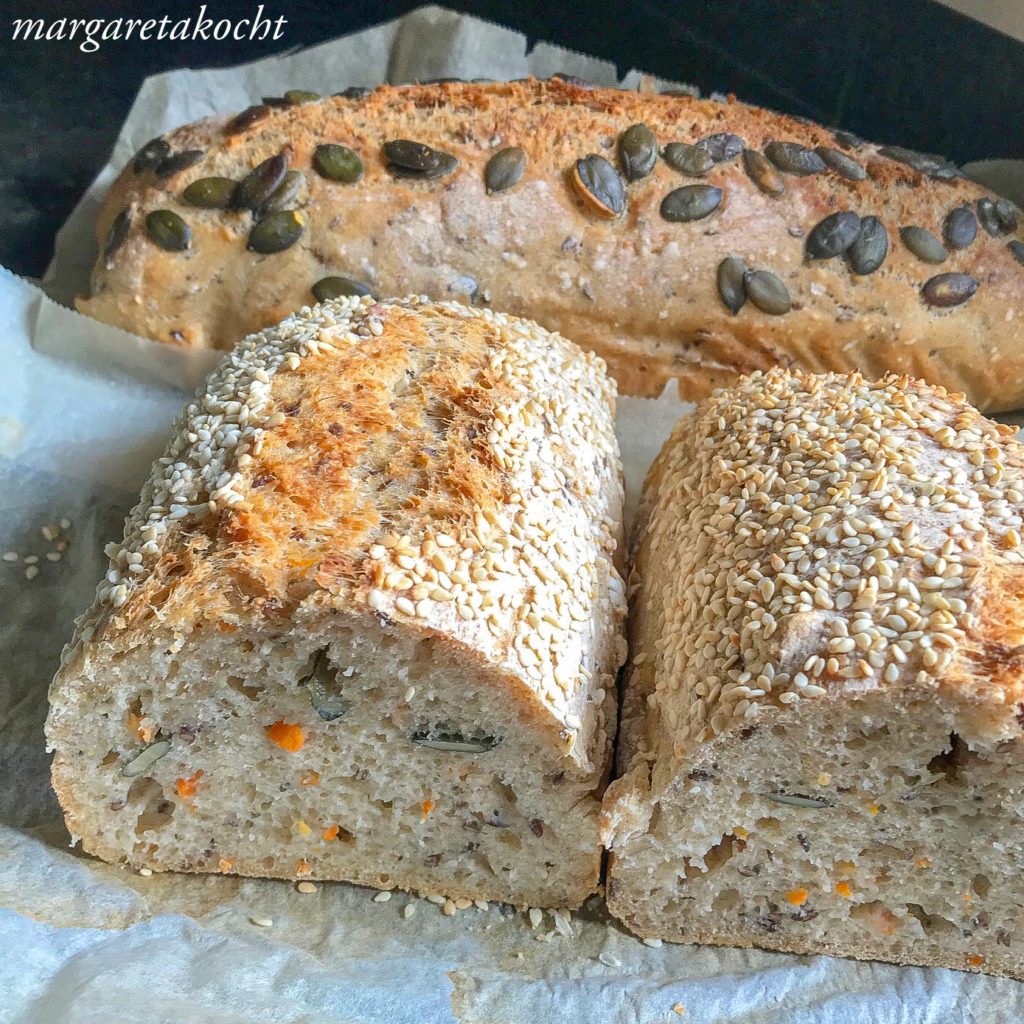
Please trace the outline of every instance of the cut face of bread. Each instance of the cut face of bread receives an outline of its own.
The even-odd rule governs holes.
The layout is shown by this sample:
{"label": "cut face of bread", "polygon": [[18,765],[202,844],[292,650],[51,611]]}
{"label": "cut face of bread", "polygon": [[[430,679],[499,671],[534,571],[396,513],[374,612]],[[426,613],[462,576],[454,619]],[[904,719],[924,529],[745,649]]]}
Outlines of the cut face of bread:
{"label": "cut face of bread", "polygon": [[[624,593],[615,564],[622,490],[612,425],[613,392],[597,361],[531,324],[453,307],[352,301],[323,305],[244,343],[188,410],[126,528],[94,607],[84,616],[52,688],[48,738],[56,752],[52,774],[71,830],[91,853],[138,867],[355,881],[376,886],[541,906],[576,906],[597,886],[600,863],[597,823],[615,719],[614,677],[623,655]],[[232,436],[230,452],[216,444],[216,430]]]}
{"label": "cut face of bread", "polygon": [[641,936],[869,958],[1024,976],[1024,741],[1024,570],[1019,539],[1024,501],[1024,453],[1009,429],[984,419],[954,395],[900,378],[869,385],[860,379],[772,373],[727,390],[676,428],[645,482],[631,584],[631,648],[620,752],[623,775],[607,792],[604,837],[612,848],[607,895],[611,911]]}

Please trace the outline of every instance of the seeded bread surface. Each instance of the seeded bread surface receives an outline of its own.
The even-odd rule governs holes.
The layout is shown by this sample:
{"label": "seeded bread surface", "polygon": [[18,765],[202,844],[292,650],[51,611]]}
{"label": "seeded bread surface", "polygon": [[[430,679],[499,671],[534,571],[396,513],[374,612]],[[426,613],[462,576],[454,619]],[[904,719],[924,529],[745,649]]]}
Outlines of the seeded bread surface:
{"label": "seeded bread surface", "polygon": [[611,848],[607,901],[612,912],[642,937],[877,959],[1024,977],[1024,548],[1024,450],[1009,427],[986,420],[957,395],[901,377],[870,383],[859,377],[802,375],[776,369],[726,389],[677,425],[644,483],[630,580],[631,640],[619,746],[619,777],[606,792],[603,838]]}
{"label": "seeded bread surface", "polygon": [[600,864],[597,821],[616,719],[615,673],[625,656],[623,586],[619,573],[622,490],[613,426],[614,387],[598,358],[527,322],[482,310],[410,300],[382,305],[364,297],[321,304],[239,344],[189,404],[126,526],[92,608],[82,616],[52,688],[46,737],[54,752],[53,779],[72,833],[91,854],[139,868],[353,881],[376,886],[541,906],[576,906],[597,887]]}
{"label": "seeded bread surface", "polygon": [[[160,141],[170,162],[125,169],[111,189],[96,224],[102,254],[80,311],[149,338],[180,346],[223,349],[310,302],[312,285],[331,275],[354,279],[379,296],[414,293],[468,302],[530,317],[604,357],[623,394],[655,395],[676,378],[682,398],[697,399],[740,374],[781,364],[816,370],[906,372],[961,392],[986,411],[1024,406],[1024,245],[1016,211],[1003,200],[997,217],[991,196],[939,161],[891,150],[917,167],[844,134],[746,105],[600,89],[557,81],[381,87],[364,96],[262,107],[241,117],[215,117],[169,132]],[[187,186],[210,176],[240,181],[262,162],[283,155],[302,182],[284,205],[296,211],[259,235],[300,232],[287,249],[267,255],[248,250],[254,226],[253,212],[195,208],[181,196]],[[626,183],[619,151],[627,128],[646,123],[658,148],[731,132],[753,154],[727,156],[700,178],[680,172],[659,157],[647,175]],[[807,258],[820,245],[849,245],[848,225],[824,240],[813,230],[843,210],[880,219],[887,236],[888,252],[879,270],[854,274],[848,257]],[[422,143],[458,161],[454,169],[423,179],[395,169],[385,145],[403,140]],[[766,313],[750,297],[734,316],[718,291],[718,267],[731,255],[757,277],[739,289],[782,315]],[[318,145],[348,146],[361,159],[362,176],[353,183],[326,178],[313,166]],[[490,159],[509,147],[522,147],[527,163],[516,185],[488,194],[484,177]],[[168,252],[147,233],[147,218],[156,210],[178,215],[191,233],[188,249]],[[823,146],[830,164],[805,176],[780,170],[765,158],[775,143],[796,143],[796,161],[819,161],[812,149]],[[579,186],[577,161],[600,156],[581,170],[605,183],[598,196]],[[644,133],[629,135],[634,173],[645,170]],[[180,228],[156,223],[152,233],[173,244]],[[665,218],[699,212],[711,205],[710,214],[684,223]],[[939,245],[939,264],[914,255]],[[946,232],[966,247],[941,249]]]}

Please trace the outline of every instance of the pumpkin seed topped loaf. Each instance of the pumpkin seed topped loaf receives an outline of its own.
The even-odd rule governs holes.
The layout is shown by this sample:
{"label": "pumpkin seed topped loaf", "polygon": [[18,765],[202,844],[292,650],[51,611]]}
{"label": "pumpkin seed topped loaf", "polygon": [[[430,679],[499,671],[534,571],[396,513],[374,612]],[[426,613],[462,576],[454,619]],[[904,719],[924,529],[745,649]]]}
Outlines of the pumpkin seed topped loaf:
{"label": "pumpkin seed topped loaf", "polygon": [[90,853],[138,868],[352,881],[387,888],[544,906],[575,907],[598,886],[601,853],[596,830],[616,719],[615,674],[625,656],[623,583],[619,574],[622,485],[613,427],[614,387],[598,358],[526,321],[456,305],[352,297],[321,304],[239,344],[186,408],[117,544],[93,606],[82,618],[51,690],[47,737],[54,752],[53,779],[72,833]]}
{"label": "pumpkin seed topped loaf", "polygon": [[623,701],[618,778],[606,793],[603,838],[611,849],[607,892],[611,911],[640,936],[941,966],[1024,978],[1024,453],[1011,428],[985,419],[959,396],[901,376],[871,383],[856,375],[810,375],[774,370],[725,389],[676,426],[644,483],[631,579],[631,648]]}
{"label": "pumpkin seed topped loaf", "polygon": [[743,373],[780,364],[818,370],[909,373],[967,394],[984,411],[1024,406],[1024,237],[1016,208],[966,180],[946,161],[737,103],[586,87],[575,81],[490,83],[446,83],[348,90],[324,99],[299,91],[166,133],[145,146],[114,183],[97,220],[100,255],[81,312],[149,338],[180,346],[223,349],[312,301],[347,294],[427,294],[528,316],[602,356],[625,394],[656,395],[675,378],[683,398],[699,398]]}

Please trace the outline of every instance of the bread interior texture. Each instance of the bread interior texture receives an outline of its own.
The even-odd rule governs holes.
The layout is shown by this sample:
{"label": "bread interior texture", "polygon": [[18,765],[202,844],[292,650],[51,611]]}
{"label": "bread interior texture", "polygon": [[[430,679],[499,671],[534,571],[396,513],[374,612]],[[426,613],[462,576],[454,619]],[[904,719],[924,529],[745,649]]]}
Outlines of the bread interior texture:
{"label": "bread interior texture", "polygon": [[248,633],[245,641],[219,630],[121,651],[93,679],[86,664],[52,728],[56,748],[55,783],[69,798],[69,827],[82,835],[84,848],[107,859],[184,871],[215,871],[294,878],[346,879],[380,887],[548,906],[576,905],[596,887],[599,863],[596,840],[597,777],[571,777],[575,762],[558,756],[559,740],[529,720],[537,698],[512,678],[497,684],[501,674],[449,640],[392,628],[385,616],[345,616],[323,610],[296,616],[284,632]]}
{"label": "bread interior texture", "polygon": [[[612,908],[637,932],[686,942],[699,941],[973,968],[1022,976],[1018,951],[1024,938],[1024,898],[1020,886],[1024,823],[1017,810],[1024,785],[1024,759],[1019,742],[972,729],[970,705],[954,706],[924,688],[910,700],[883,692],[803,705],[799,719],[784,712],[703,745],[692,765],[669,784],[644,829],[625,840],[614,859],[609,897]],[[631,894],[626,908],[616,899],[616,887]]]}

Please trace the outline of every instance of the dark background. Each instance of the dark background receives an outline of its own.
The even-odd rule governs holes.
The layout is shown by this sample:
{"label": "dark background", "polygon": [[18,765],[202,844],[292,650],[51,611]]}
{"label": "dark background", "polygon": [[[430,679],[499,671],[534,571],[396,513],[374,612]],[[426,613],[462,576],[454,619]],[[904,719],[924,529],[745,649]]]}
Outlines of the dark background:
{"label": "dark background", "polygon": [[[561,4],[539,0],[454,0],[446,5],[521,30],[532,41],[542,39],[616,62],[621,73],[634,67],[710,90],[730,91],[745,100],[851,130],[870,139],[946,154],[954,160],[1024,156],[1024,45],[928,0],[692,0],[583,0]],[[20,274],[40,276],[51,255],[54,233],[102,165],[143,77],[176,67],[225,66],[316,43],[379,23],[419,6],[413,2],[263,0],[265,17],[288,19],[280,42],[107,41],[94,53],[81,53],[75,41],[11,41],[13,18],[189,17],[197,14],[202,0],[133,0],[132,4],[95,0],[6,0],[0,4],[0,263]],[[207,17],[252,17],[260,1],[207,0]],[[335,91],[348,83],[324,83],[323,92]]]}

